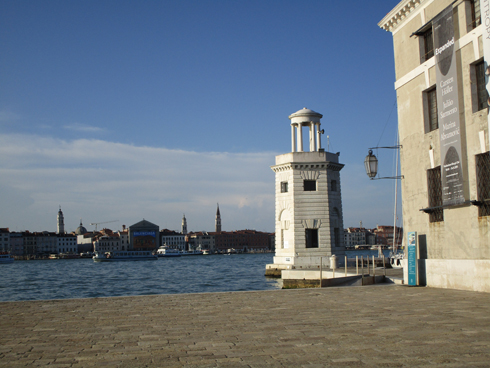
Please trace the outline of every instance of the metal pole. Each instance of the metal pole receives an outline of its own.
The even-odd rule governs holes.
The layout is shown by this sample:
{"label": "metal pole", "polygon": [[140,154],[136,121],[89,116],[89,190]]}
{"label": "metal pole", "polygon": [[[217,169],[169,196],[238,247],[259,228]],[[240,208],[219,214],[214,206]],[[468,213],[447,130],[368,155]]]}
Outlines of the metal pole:
{"label": "metal pole", "polygon": [[347,256],[345,256],[345,277],[347,277],[347,263],[348,261]]}
{"label": "metal pole", "polygon": [[320,257],[320,262],[321,260],[320,267],[320,289],[322,286],[322,264],[323,266],[322,258],[324,257]]}
{"label": "metal pole", "polygon": [[369,264],[369,256],[367,256],[367,274],[370,275]]}
{"label": "metal pole", "polygon": [[359,272],[358,267],[358,256],[356,256],[356,275],[358,275],[358,270]]}
{"label": "metal pole", "polygon": [[386,272],[385,261],[385,257],[383,253],[383,263],[384,275],[386,278]]}

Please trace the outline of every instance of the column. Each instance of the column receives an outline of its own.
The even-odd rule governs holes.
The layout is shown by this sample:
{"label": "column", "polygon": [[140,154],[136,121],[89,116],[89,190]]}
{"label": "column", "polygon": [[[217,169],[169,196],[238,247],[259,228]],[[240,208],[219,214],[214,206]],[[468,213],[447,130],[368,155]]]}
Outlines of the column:
{"label": "column", "polygon": [[321,134],[322,134],[320,130],[320,123],[315,124],[317,125],[317,150],[320,150],[321,148]]}
{"label": "column", "polygon": [[292,152],[296,152],[296,135],[295,124],[291,124],[291,128],[292,146]]}
{"label": "column", "polygon": [[298,142],[297,146],[298,152],[303,152],[303,145],[302,128],[302,124],[300,123],[298,123],[297,130],[298,128],[297,144]]}
{"label": "column", "polygon": [[314,151],[315,139],[313,128],[313,122],[310,122],[309,125],[309,148],[310,152],[312,152]]}

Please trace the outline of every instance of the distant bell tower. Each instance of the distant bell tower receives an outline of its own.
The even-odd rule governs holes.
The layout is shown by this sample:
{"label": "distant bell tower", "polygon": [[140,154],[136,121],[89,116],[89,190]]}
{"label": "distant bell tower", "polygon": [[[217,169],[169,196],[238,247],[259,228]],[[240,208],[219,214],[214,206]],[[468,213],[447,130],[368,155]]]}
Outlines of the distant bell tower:
{"label": "distant bell tower", "polygon": [[[275,251],[274,264],[266,265],[266,275],[269,268],[283,269],[316,268],[321,264],[328,266],[330,262],[330,256],[335,254],[341,263],[345,254],[343,230],[343,223],[340,178],[340,171],[344,165],[339,162],[339,153],[326,152],[321,146],[321,134],[325,133],[320,128],[320,119],[324,116],[310,109],[304,108],[289,116],[291,123],[291,152],[276,156],[275,160],[276,164],[270,168],[275,172]],[[304,140],[309,146],[309,151],[303,151]],[[302,137],[304,128],[309,132],[309,136]]]}
{"label": "distant bell tower", "polygon": [[187,224],[185,216],[185,214],[184,214],[182,219],[181,232],[184,235],[188,234],[187,233]]}
{"label": "distant bell tower", "polygon": [[64,218],[63,213],[60,205],[57,217],[57,234],[65,234],[64,225]]}
{"label": "distant bell tower", "polygon": [[221,219],[219,207],[219,205],[218,203],[217,208],[215,223],[215,232],[220,233],[221,231]]}

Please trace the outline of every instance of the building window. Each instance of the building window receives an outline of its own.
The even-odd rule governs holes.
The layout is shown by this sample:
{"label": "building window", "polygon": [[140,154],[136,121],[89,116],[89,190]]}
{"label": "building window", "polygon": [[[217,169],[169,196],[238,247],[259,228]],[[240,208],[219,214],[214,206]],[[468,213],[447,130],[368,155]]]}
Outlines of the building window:
{"label": "building window", "polygon": [[281,182],[281,193],[285,193],[288,192],[288,182]]}
{"label": "building window", "polygon": [[337,191],[337,184],[336,180],[332,180],[331,183],[331,191],[335,191],[333,192]]}
{"label": "building window", "polygon": [[479,208],[479,216],[490,216],[490,152],[486,152],[478,155],[476,155],[476,167],[477,189],[477,198],[480,203]]}
{"label": "building window", "polygon": [[438,129],[438,118],[437,103],[437,99],[436,88],[434,87],[424,92],[424,107],[425,129],[426,133],[433,131]]}
{"label": "building window", "polygon": [[477,98],[477,111],[484,109],[488,107],[488,93],[486,89],[485,76],[484,64],[483,60],[478,63],[474,65],[475,71],[476,80]]}
{"label": "building window", "polygon": [[424,32],[421,36],[421,37],[423,44],[423,54],[421,58],[422,62],[424,62],[428,60],[434,56],[434,49],[433,36],[432,27],[429,28],[429,29]]}
{"label": "building window", "polygon": [[316,180],[304,180],[304,191],[316,191]]}
{"label": "building window", "polygon": [[318,229],[305,229],[305,233],[306,243],[305,242],[306,248],[318,248]]}
{"label": "building window", "polygon": [[468,25],[468,31],[469,31],[477,27],[481,24],[481,15],[480,4],[480,0],[470,0],[469,3],[470,3],[471,17],[471,21]]}
{"label": "building window", "polygon": [[428,193],[429,209],[430,209],[429,216],[429,222],[439,222],[444,220],[442,204],[442,195],[441,172],[441,167],[439,166],[432,169],[427,170]]}

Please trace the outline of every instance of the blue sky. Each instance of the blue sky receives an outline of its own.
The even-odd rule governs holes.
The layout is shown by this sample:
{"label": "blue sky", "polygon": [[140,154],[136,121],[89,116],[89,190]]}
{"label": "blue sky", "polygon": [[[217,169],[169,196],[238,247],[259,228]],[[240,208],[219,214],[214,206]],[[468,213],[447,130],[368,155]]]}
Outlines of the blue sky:
{"label": "blue sky", "polygon": [[[182,216],[185,212],[189,230],[213,230],[217,202],[221,208],[223,230],[252,229],[274,232],[274,174],[270,168],[277,155],[291,151],[289,115],[304,107],[322,113],[323,145],[333,152],[340,152],[344,222],[344,226],[393,224],[393,180],[369,181],[362,166],[369,146],[394,145],[396,134],[395,77],[391,34],[376,26],[398,1],[254,1],[47,1],[0,1],[0,201],[0,226],[16,230],[55,230],[58,205],[62,207],[68,232],[77,228],[81,217],[88,230],[90,222],[119,221],[108,225],[114,229],[137,222],[144,218],[164,228],[179,230]],[[392,152],[378,151],[381,176],[393,176]]]}

